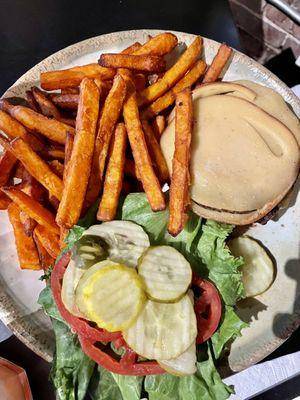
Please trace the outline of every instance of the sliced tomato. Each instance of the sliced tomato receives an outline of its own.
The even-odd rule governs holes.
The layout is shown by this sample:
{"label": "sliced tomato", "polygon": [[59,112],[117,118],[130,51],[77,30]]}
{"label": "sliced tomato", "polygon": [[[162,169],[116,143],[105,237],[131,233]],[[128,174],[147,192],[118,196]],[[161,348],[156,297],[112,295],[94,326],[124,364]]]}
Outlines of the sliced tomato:
{"label": "sliced tomato", "polygon": [[78,335],[79,339],[82,349],[90,358],[103,367],[112,372],[124,375],[144,376],[145,375],[156,375],[165,373],[165,371],[160,367],[156,361],[149,361],[137,362],[138,355],[131,349],[127,348],[123,356],[119,360],[114,358],[106,352],[101,350],[97,345],[97,341],[92,341],[83,336]]}
{"label": "sliced tomato", "polygon": [[121,332],[115,332],[111,333],[106,331],[106,330],[91,326],[88,321],[82,318],[75,316],[68,311],[65,307],[62,301],[61,296],[62,280],[67,266],[70,260],[70,253],[66,253],[59,261],[55,266],[51,274],[51,285],[53,296],[59,311],[64,320],[68,323],[72,330],[78,334],[91,340],[108,342],[116,339],[121,337]]}
{"label": "sliced tomato", "polygon": [[194,274],[193,277],[192,284],[195,289],[195,297],[194,308],[196,315],[197,319],[197,323],[198,333],[196,341],[197,344],[203,343],[211,337],[218,327],[220,321],[222,309],[222,305],[220,297],[218,292],[215,286],[210,282]]}

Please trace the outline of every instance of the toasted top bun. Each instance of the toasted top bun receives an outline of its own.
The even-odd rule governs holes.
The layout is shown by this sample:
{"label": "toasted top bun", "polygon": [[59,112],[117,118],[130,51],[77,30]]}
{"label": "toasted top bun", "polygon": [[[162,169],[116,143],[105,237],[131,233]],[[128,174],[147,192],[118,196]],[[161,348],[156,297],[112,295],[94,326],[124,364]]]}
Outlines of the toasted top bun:
{"label": "toasted top bun", "polygon": [[[219,221],[240,225],[249,224],[261,218],[280,202],[292,186],[299,172],[299,147],[297,142],[300,138],[300,128],[297,120],[280,96],[273,91],[257,84],[240,82],[244,84],[221,82],[202,86],[194,91],[194,124],[191,163],[191,189],[192,209],[201,216]],[[171,172],[174,148],[175,126],[173,117],[161,138],[161,146]]]}

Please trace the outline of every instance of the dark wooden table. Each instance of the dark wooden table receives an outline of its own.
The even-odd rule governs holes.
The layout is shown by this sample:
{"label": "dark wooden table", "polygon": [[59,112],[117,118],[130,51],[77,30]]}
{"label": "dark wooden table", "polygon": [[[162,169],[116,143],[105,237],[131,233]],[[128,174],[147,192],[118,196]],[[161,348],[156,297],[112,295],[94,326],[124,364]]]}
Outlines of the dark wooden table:
{"label": "dark wooden table", "polygon": [[[240,45],[235,27],[226,0],[164,0],[153,0],[148,2],[139,0],[80,1],[52,0],[0,0],[0,93],[4,92],[21,75],[44,58],[56,51],[81,40],[101,34],[120,30],[146,28],[154,28],[169,29],[194,33],[209,37],[221,42],[226,42],[236,49],[240,49]],[[27,372],[35,400],[51,400],[55,398],[54,394],[48,379],[50,365],[25,347],[16,337],[13,336],[0,344],[0,356],[8,359],[23,367]],[[279,349],[271,355],[269,359],[300,350],[300,336],[298,331]],[[274,69],[280,74],[281,66],[275,63]]]}

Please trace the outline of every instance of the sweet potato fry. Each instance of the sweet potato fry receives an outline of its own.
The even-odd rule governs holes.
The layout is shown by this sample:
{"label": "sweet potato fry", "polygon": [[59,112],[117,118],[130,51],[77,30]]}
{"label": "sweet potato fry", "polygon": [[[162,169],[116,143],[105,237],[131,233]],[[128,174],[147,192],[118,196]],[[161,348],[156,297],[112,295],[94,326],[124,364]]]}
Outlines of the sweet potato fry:
{"label": "sweet potato fry", "polygon": [[111,89],[112,87],[113,81],[111,80],[104,81],[98,78],[95,78],[94,81],[97,86],[99,89],[101,94],[101,98],[106,98],[106,97]]}
{"label": "sweet potato fry", "polygon": [[175,121],[175,148],[172,163],[172,172],[170,190],[168,231],[173,237],[179,234],[183,228],[187,218],[186,209],[189,203],[189,194],[190,176],[189,172],[190,152],[192,134],[193,114],[193,107],[191,89],[186,89],[176,95]]}
{"label": "sweet potato fry", "polygon": [[76,110],[78,106],[79,94],[57,94],[51,98],[54,104],[61,108],[66,109],[74,109]]}
{"label": "sweet potato fry", "polygon": [[65,182],[67,178],[69,164],[69,160],[70,161],[74,143],[74,136],[72,133],[68,132],[66,137],[65,150],[64,167],[63,178],[63,182]]}
{"label": "sweet potato fry", "polygon": [[76,122],[76,134],[70,161],[69,162],[62,198],[57,213],[56,220],[59,225],[64,227],[69,228],[76,224],[80,216],[85,196],[91,169],[96,133],[96,127],[99,109],[99,104],[100,94],[98,88],[92,79],[84,78],[80,85],[80,98]]}
{"label": "sweet potato fry", "polygon": [[200,54],[202,46],[202,40],[198,35],[193,42],[181,56],[177,62],[167,71],[161,79],[154,84],[146,88],[141,92],[140,97],[138,101],[138,105],[141,106],[150,103],[156,99],[167,91],[179,81],[185,74],[195,63]]}
{"label": "sweet potato fry", "polygon": [[52,90],[68,88],[73,87],[78,87],[83,79],[84,77],[93,78],[99,78],[103,80],[108,80],[113,78],[115,74],[115,70],[114,69],[102,67],[96,63],[92,63],[87,65],[79,66],[64,70],[54,71],[47,72],[41,73],[40,77],[41,87],[46,90]]}
{"label": "sweet potato fry", "polygon": [[[44,147],[43,142],[32,134],[28,132],[24,126],[11,116],[5,112],[0,110],[0,130],[2,131],[11,139],[18,137],[21,137],[25,141],[31,145],[37,152]],[[0,102],[3,101],[5,100],[0,100]]]}
{"label": "sweet potato fry", "polygon": [[0,193],[0,210],[6,210],[11,202],[11,201],[4,193]]}
{"label": "sweet potato fry", "polygon": [[103,189],[103,192],[97,215],[97,219],[101,221],[109,221],[114,219],[116,214],[120,195],[122,188],[124,172],[125,155],[127,135],[125,126],[123,123],[119,123],[116,127],[111,143],[110,154],[107,167]]}
{"label": "sweet potato fry", "polygon": [[52,171],[58,176],[62,179],[63,178],[64,170],[64,165],[58,160],[51,160],[53,161],[49,161],[48,163]]}
{"label": "sweet potato fry", "polygon": [[8,213],[9,219],[13,227],[16,247],[18,256],[19,262],[21,269],[30,269],[37,270],[41,269],[39,261],[38,253],[34,242],[32,237],[26,236],[24,232],[23,226],[20,220],[20,209],[15,203],[11,203],[8,207]]}
{"label": "sweet potato fry", "polygon": [[14,187],[4,187],[0,189],[12,200],[12,201],[18,205],[20,209],[24,211],[27,215],[33,219],[38,223],[46,227],[50,231],[59,234],[59,228],[55,222],[53,214],[39,203],[39,202],[28,195],[21,190]]}
{"label": "sweet potato fry", "polygon": [[166,65],[164,59],[158,56],[148,55],[119,54],[108,53],[104,54],[101,54],[99,61],[98,61],[100,65],[104,67],[119,68],[126,68],[132,70],[144,71],[149,72],[160,72],[165,70]]}
{"label": "sweet potato fry", "polygon": [[205,72],[206,66],[205,62],[199,60],[187,74],[172,88],[166,93],[160,97],[147,107],[141,114],[141,118],[145,119],[149,119],[158,114],[165,109],[175,102],[176,94],[185,89],[192,86],[199,78]]}
{"label": "sweet potato fry", "polygon": [[58,199],[54,196],[49,193],[48,196],[48,201],[51,205],[53,210],[57,211],[59,207],[59,203],[60,203]]}
{"label": "sweet potato fry", "polygon": [[0,110],[0,128],[5,134],[11,138],[20,137],[24,138],[27,134],[27,131],[25,127],[17,121],[4,111]]}
{"label": "sweet potato fry", "polygon": [[173,50],[176,46],[178,42],[177,37],[173,34],[169,32],[165,32],[167,33],[163,33],[151,38],[143,45],[132,54],[138,55],[149,54],[153,55],[162,56],[167,54]]}
{"label": "sweet potato fry", "polygon": [[207,70],[203,79],[202,83],[210,83],[216,81],[219,77],[225,65],[228,61],[232,53],[232,49],[228,46],[226,44],[222,44],[219,48],[217,53],[208,69]]}
{"label": "sweet potato fry", "polygon": [[61,94],[79,94],[79,87],[69,87],[65,88],[62,88],[61,90]]}
{"label": "sweet potato fry", "polygon": [[64,160],[64,156],[65,156],[64,152],[65,151],[60,148],[56,147],[48,147],[50,148],[46,148],[39,152],[40,155],[45,159],[55,159]]}
{"label": "sweet potato fry", "polygon": [[0,187],[5,185],[7,183],[11,176],[14,168],[17,162],[17,160],[15,156],[10,151],[6,150],[4,150],[4,151],[0,157]]}
{"label": "sweet potato fry", "polygon": [[159,180],[162,184],[167,182],[169,179],[169,173],[167,164],[163,154],[161,150],[159,142],[157,141],[152,127],[148,121],[142,121],[142,126],[145,136],[145,138],[150,157],[153,163],[158,176]]}
{"label": "sweet potato fry", "polygon": [[157,115],[154,120],[153,119],[152,126],[157,140],[159,143],[162,134],[164,130],[166,125],[166,121],[164,116],[162,115]]}
{"label": "sweet potato fry", "polygon": [[54,119],[50,119],[26,107],[20,106],[14,106],[11,112],[11,115],[25,126],[32,131],[38,132],[45,136],[49,139],[59,143],[64,144],[65,140],[66,132],[70,131],[74,132],[74,128],[61,122]]}
{"label": "sweet potato fry", "polygon": [[124,104],[123,111],[124,120],[126,125],[127,132],[135,163],[138,169],[145,192],[152,209],[155,211],[161,210],[165,208],[165,200],[158,180],[153,169],[150,158],[140,120],[135,91],[133,91],[128,96]]}
{"label": "sweet potato fry", "polygon": [[33,234],[33,238],[36,246],[39,258],[40,264],[43,270],[46,271],[47,269],[55,264],[55,258],[51,257],[49,253],[47,251],[43,246],[38,238],[35,234]]}
{"label": "sweet potato fry", "polygon": [[20,220],[23,226],[24,232],[27,236],[32,236],[34,230],[36,226],[36,221],[29,217],[26,212],[25,212],[21,210],[20,215]]}
{"label": "sweet potato fry", "polygon": [[53,233],[48,230],[48,229],[41,225],[37,225],[35,229],[34,230],[34,234],[39,240],[43,247],[47,250],[48,254],[50,254],[51,257],[56,258],[58,255],[60,251],[59,240],[59,235]]}
{"label": "sweet potato fry", "polygon": [[40,112],[39,106],[35,99],[31,90],[27,90],[25,93],[25,97],[29,107],[34,111],[36,112]]}
{"label": "sweet potato fry", "polygon": [[43,203],[45,199],[46,190],[44,188],[34,177],[29,174],[27,170],[24,170],[23,176],[22,179],[22,186],[21,190],[28,195],[36,200],[41,203]]}
{"label": "sweet potato fry", "polygon": [[15,156],[24,166],[29,173],[43,186],[52,194],[60,200],[62,195],[63,185],[62,180],[55,174],[52,171],[48,164],[37,155],[26,142],[19,138],[15,138],[10,144],[10,148]]}
{"label": "sweet potato fry", "polygon": [[33,87],[31,90],[34,97],[40,108],[42,114],[47,117],[52,117],[58,120],[60,120],[61,116],[60,112],[50,99],[45,95],[45,93],[36,87]]}
{"label": "sweet potato fry", "polygon": [[121,51],[122,54],[132,54],[142,47],[142,45],[138,42],[136,42],[134,43]]}
{"label": "sweet potato fry", "polygon": [[113,85],[105,101],[99,123],[98,128],[93,157],[92,169],[90,177],[85,201],[87,207],[91,206],[96,200],[100,192],[105,166],[107,155],[112,134],[113,134],[115,126],[119,118],[125,98],[127,87],[125,81],[118,73],[114,79]]}

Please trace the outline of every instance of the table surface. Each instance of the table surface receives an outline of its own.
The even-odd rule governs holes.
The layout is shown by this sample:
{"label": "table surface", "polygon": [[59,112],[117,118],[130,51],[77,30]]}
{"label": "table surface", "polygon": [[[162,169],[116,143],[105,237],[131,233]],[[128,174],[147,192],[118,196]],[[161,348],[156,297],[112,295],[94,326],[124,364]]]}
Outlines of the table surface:
{"label": "table surface", "polygon": [[[86,0],[82,2],[62,0],[1,0],[0,27],[0,93],[4,92],[21,75],[44,58],[56,51],[84,39],[105,33],[122,30],[148,28],[169,29],[199,34],[222,42],[226,42],[236,49],[241,50],[237,32],[226,0],[179,0],[175,1],[167,0],[153,0],[149,2],[138,0],[112,0],[108,1],[100,0],[96,1]],[[23,367],[27,372],[32,389],[34,399],[43,400],[54,400],[54,394],[48,379],[50,365],[44,361],[24,346],[16,337],[13,336],[0,344],[0,356],[8,359]],[[267,358],[271,359],[300,350],[300,331],[298,330],[281,347]],[[280,76],[280,65],[275,63],[276,71]]]}

